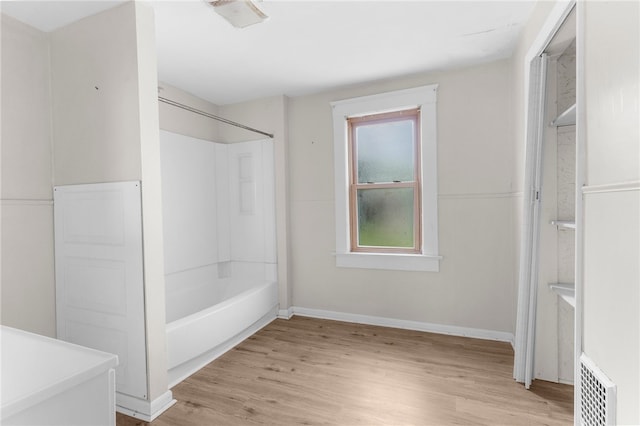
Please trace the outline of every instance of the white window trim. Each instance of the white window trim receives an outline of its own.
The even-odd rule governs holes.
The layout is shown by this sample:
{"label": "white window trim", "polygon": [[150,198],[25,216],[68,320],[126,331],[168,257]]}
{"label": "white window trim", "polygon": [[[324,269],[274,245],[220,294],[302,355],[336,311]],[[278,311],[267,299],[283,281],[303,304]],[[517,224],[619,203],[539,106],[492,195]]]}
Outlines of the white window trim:
{"label": "white window trim", "polygon": [[[437,84],[332,102],[334,135],[335,210],[336,220],[336,266],[343,267],[438,272],[441,257],[438,253],[437,182],[437,137],[436,120]],[[349,215],[349,175],[347,135],[348,129],[346,118],[351,117],[406,109],[421,107],[421,144],[422,222],[422,254],[378,253],[350,252]]]}

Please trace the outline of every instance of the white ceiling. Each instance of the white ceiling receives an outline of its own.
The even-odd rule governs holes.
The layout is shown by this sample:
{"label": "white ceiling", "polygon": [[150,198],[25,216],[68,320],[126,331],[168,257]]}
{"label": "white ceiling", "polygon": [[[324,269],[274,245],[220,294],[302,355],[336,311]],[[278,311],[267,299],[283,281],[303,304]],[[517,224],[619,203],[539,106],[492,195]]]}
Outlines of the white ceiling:
{"label": "white ceiling", "polygon": [[67,1],[41,1],[19,0],[8,1],[2,0],[0,3],[2,13],[6,14],[33,27],[45,32],[49,32],[83,18],[100,12],[116,6],[125,1],[75,1],[71,0]]}
{"label": "white ceiling", "polygon": [[[241,29],[234,28],[212,10],[211,6],[200,0],[152,1],[156,17],[159,79],[219,105],[282,94],[298,96],[332,88],[422,72],[466,66],[507,57],[511,54],[522,26],[531,12],[534,2],[529,0],[495,1],[343,1],[265,0],[258,5],[270,18],[263,23]],[[70,1],[31,2],[27,1],[2,1],[3,12],[44,31],[49,31],[122,2]]]}

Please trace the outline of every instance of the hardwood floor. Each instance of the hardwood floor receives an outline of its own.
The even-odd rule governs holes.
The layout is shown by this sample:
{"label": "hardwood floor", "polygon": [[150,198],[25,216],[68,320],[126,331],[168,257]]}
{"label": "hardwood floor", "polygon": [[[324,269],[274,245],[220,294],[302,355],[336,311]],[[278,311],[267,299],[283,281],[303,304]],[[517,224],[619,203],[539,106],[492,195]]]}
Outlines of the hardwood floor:
{"label": "hardwood floor", "polygon": [[[152,422],[152,426],[185,425],[321,425],[570,425],[573,421],[573,387],[537,380],[529,391],[512,379],[513,353],[510,344],[504,343],[300,317],[289,320],[277,320],[172,389],[178,403]],[[116,425],[127,426],[148,424],[119,414]]]}

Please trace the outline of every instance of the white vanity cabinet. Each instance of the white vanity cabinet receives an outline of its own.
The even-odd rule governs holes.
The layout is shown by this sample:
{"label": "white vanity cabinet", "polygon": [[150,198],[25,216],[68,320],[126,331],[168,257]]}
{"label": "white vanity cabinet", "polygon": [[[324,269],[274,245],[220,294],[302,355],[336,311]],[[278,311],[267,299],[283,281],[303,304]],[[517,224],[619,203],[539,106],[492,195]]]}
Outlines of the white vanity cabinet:
{"label": "white vanity cabinet", "polygon": [[115,425],[115,368],[118,363],[117,356],[92,349],[3,326],[0,330],[1,360],[1,412],[0,423],[5,426],[16,425],[58,425],[63,426]]}

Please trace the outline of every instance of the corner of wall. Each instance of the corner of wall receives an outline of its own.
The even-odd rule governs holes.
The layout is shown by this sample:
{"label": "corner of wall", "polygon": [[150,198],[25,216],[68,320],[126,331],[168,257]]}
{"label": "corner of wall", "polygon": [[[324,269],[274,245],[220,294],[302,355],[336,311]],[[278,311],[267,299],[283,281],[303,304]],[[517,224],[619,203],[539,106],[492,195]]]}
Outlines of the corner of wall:
{"label": "corner of wall", "polygon": [[[160,129],[200,139],[216,142],[220,142],[220,126],[219,122],[205,116],[194,114],[189,111],[161,102],[159,104]],[[194,108],[213,115],[219,115],[219,107],[212,103],[187,92],[168,83],[160,81],[158,84],[158,95],[169,100]]]}
{"label": "corner of wall", "polygon": [[[292,295],[290,253],[290,227],[289,166],[289,98],[284,95],[271,97],[220,107],[220,115],[226,118],[274,134],[275,192],[277,244],[278,275],[280,304],[280,309],[288,309],[292,303]],[[260,136],[242,129],[238,129],[224,124],[220,129],[220,138],[222,142],[229,143],[259,139]]]}
{"label": "corner of wall", "polygon": [[161,185],[159,127],[157,88],[157,61],[155,45],[155,27],[153,9],[148,5],[141,2],[135,2],[135,29],[137,53],[137,83],[138,89],[142,200],[143,243],[144,249],[143,259],[144,263],[145,309],[149,401],[153,401],[167,392],[168,388],[166,349],[165,290]]}

